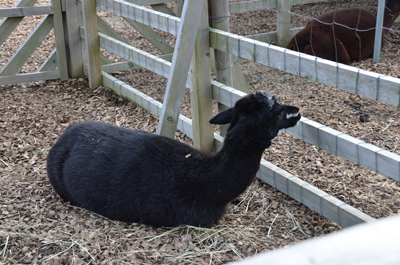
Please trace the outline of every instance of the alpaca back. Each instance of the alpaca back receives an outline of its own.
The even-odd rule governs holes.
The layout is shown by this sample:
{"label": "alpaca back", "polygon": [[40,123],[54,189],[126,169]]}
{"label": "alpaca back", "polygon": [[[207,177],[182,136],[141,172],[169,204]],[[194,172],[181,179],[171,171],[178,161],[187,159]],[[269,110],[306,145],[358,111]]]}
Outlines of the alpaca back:
{"label": "alpaca back", "polygon": [[[325,14],[309,22],[304,29],[297,34],[292,39],[287,46],[288,49],[294,50],[323,58],[348,64],[351,61],[359,61],[373,56],[375,36],[376,17],[366,10],[357,8],[345,9]],[[400,7],[399,1],[388,1],[388,5],[392,6],[392,10],[386,9],[385,14],[384,27],[390,27],[393,23],[393,18],[398,16]],[[382,48],[384,44],[384,39],[382,36]],[[383,37],[387,30],[384,30],[382,34]]]}
{"label": "alpaca back", "polygon": [[[48,158],[47,165],[49,178],[54,188],[64,200],[69,201],[73,204],[82,207],[113,219],[131,222],[142,222],[156,226],[174,226],[184,223],[196,225],[203,225],[212,223],[219,219],[223,212],[225,206],[215,203],[215,207],[204,208],[204,204],[209,204],[212,197],[206,197],[204,193],[212,183],[207,183],[207,178],[195,167],[202,161],[207,161],[208,156],[188,146],[168,138],[137,130],[130,130],[123,128],[95,122],[85,122],[70,126],[51,149]],[[194,159],[200,160],[198,163],[192,163]],[[198,213],[194,209],[203,209]]]}
{"label": "alpaca back", "polygon": [[112,219],[133,222],[141,222],[155,226],[176,226],[182,224],[202,226],[216,223],[224,212],[228,203],[242,193],[251,183],[255,177],[263,151],[271,144],[271,140],[277,136],[279,130],[294,126],[301,117],[296,107],[279,104],[274,97],[267,94],[257,93],[240,99],[235,106],[216,115],[210,122],[214,124],[230,124],[223,148],[216,155],[208,155],[175,140],[141,131],[128,129],[97,122],[86,122],[70,126],[63,134],[49,152],[47,168],[49,178],[54,188],[64,200]]}
{"label": "alpaca back", "polygon": [[[316,39],[311,37],[315,43],[314,45],[319,45],[327,47],[336,46],[333,44],[336,38],[343,44],[351,61],[359,61],[371,57],[373,53],[376,17],[366,10],[354,8],[352,9],[338,10],[338,11],[326,14],[318,18],[318,20],[328,23],[335,23],[333,29],[331,25],[326,25],[313,21],[314,26],[313,31],[320,31],[329,36],[327,37],[316,35]],[[330,59],[335,59],[335,57]]]}

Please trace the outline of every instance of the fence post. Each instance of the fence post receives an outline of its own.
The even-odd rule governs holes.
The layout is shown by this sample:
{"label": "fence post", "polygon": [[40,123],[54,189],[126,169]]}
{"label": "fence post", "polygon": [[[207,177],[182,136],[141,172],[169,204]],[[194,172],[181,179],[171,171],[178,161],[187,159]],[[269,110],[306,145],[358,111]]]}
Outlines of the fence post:
{"label": "fence post", "polygon": [[[242,73],[237,63],[233,63],[231,55],[222,51],[214,50],[215,58],[216,79],[220,82],[236,88],[246,93],[249,93],[249,88],[247,87],[247,83],[243,82],[244,78],[241,81]],[[227,0],[208,0],[209,7],[211,19],[211,27],[217,29],[222,30],[228,32],[230,31],[229,22],[229,8]],[[225,136],[229,125],[220,126],[220,135]],[[219,111],[227,109],[228,107],[224,105],[219,103],[218,105]],[[233,75],[233,71],[239,77],[234,81]],[[235,81],[237,81],[234,86]]]}
{"label": "fence post", "polygon": [[81,2],[77,1],[65,1],[65,16],[64,21],[65,39],[67,50],[67,56],[69,71],[69,76],[72,78],[76,78],[84,76],[82,51],[84,50],[80,35],[80,26],[83,25],[82,19],[81,6]]}
{"label": "fence post", "polygon": [[177,0],[175,3],[175,13],[177,17],[181,17],[184,3],[184,0]]}
{"label": "fence post", "polygon": [[380,56],[382,44],[382,38],[383,24],[384,14],[385,4],[385,0],[379,0],[378,5],[377,17],[376,24],[375,39],[374,44],[373,61],[374,63],[378,63],[380,59]]}
{"label": "fence post", "polygon": [[52,4],[54,12],[53,18],[54,26],[54,31],[56,44],[56,48],[58,60],[58,66],[60,73],[60,79],[63,81],[68,80],[68,69],[66,51],[64,35],[64,30],[63,26],[62,13],[61,0],[52,0]]}
{"label": "fence post", "polygon": [[[230,31],[229,24],[229,9],[227,0],[208,0],[210,12],[211,20],[211,27],[222,30],[228,32]],[[216,80],[224,84],[232,86],[233,80],[232,70],[231,66],[232,64],[232,60],[230,54],[220,51],[214,49],[215,57]],[[229,125],[220,125],[220,134],[225,137],[228,129]],[[219,111],[222,111],[229,108],[229,107],[222,104],[218,102],[218,107]]]}
{"label": "fence post", "polygon": [[182,16],[180,23],[175,49],[173,56],[169,79],[168,82],[164,99],[162,111],[160,117],[157,133],[166,137],[174,138],[180,112],[188,75],[188,71],[193,53],[196,36],[201,14],[200,9],[201,11],[205,0],[186,0],[184,4]]}
{"label": "fence post", "polygon": [[[0,24],[1,33],[0,38],[0,46],[6,41],[9,36],[24,18],[25,17],[14,17],[10,18],[5,18]],[[17,7],[25,7],[34,6],[37,1],[38,0],[21,0],[14,6]]]}
{"label": "fence post", "polygon": [[290,13],[289,13],[291,6],[291,0],[276,0],[277,2],[277,11],[278,9],[277,18],[277,42],[278,46],[282,47],[286,47],[290,40],[291,40],[290,25]]}
{"label": "fence post", "polygon": [[192,57],[190,73],[191,81],[191,102],[192,118],[193,140],[194,147],[206,153],[211,153],[214,149],[214,133],[213,126],[208,122],[212,117],[212,96],[211,81],[210,58],[209,32],[208,28],[209,24],[208,7],[207,1],[205,1],[203,8],[196,39],[194,52]]}
{"label": "fence post", "polygon": [[102,75],[100,55],[100,46],[99,42],[97,21],[96,4],[96,0],[83,0],[82,2],[84,18],[85,39],[86,55],[88,68],[89,84],[91,88],[97,87],[102,85]]}

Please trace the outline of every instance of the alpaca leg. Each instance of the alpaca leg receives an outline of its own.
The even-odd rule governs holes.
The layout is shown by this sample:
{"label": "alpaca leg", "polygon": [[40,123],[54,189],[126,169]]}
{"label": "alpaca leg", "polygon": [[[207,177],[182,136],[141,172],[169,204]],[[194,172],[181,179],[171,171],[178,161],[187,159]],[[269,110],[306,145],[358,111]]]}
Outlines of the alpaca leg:
{"label": "alpaca leg", "polygon": [[350,60],[350,57],[345,47],[341,41],[337,38],[335,39],[336,47],[336,56],[337,62],[347,64],[349,64]]}
{"label": "alpaca leg", "polygon": [[[350,58],[348,53],[343,44],[340,40],[336,38],[334,43],[331,38],[321,38],[315,38],[312,42],[312,46],[311,44],[306,47],[305,53],[326,59],[339,62],[340,63],[348,64],[350,62]],[[318,41],[322,39],[324,41]]]}

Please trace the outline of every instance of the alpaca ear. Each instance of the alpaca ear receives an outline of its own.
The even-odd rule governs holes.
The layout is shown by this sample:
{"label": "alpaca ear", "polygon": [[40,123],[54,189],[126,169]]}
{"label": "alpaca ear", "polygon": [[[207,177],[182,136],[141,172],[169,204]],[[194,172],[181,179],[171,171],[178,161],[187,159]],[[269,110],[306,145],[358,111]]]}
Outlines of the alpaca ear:
{"label": "alpaca ear", "polygon": [[218,114],[212,118],[209,122],[209,123],[214,124],[218,124],[220,125],[227,124],[231,123],[233,116],[233,108],[229,108],[229,109],[223,111]]}

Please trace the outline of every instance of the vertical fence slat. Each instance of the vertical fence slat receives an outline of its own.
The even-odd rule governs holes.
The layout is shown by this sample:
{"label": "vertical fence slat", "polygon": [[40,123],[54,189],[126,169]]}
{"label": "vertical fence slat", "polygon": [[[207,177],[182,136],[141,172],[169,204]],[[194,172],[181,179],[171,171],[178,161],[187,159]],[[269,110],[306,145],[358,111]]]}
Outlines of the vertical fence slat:
{"label": "vertical fence slat", "polygon": [[82,52],[83,48],[80,36],[81,16],[80,9],[81,2],[77,1],[72,1],[68,0],[64,2],[66,6],[64,25],[65,34],[65,38],[67,49],[68,62],[69,72],[71,78],[76,78],[84,76],[83,67],[83,61]]}
{"label": "vertical fence slat", "polygon": [[60,72],[60,78],[64,81],[68,79],[68,69],[66,51],[64,34],[64,30],[62,16],[61,4],[61,0],[52,0],[53,11],[54,13],[53,17],[54,27],[55,40],[56,44],[56,48],[58,59],[58,69]]}
{"label": "vertical fence slat", "polygon": [[89,82],[89,86],[92,88],[102,85],[102,76],[100,54],[100,47],[98,33],[97,19],[96,8],[96,4],[95,0],[83,0],[82,4],[83,8],[84,16],[85,40],[86,48],[86,53],[88,69]]}
{"label": "vertical fence slat", "polygon": [[380,55],[382,43],[383,20],[384,18],[385,0],[379,0],[378,5],[377,17],[376,24],[375,37],[374,46],[373,61],[374,63],[378,63],[380,59]]}
{"label": "vertical fence slat", "polygon": [[205,1],[199,26],[192,60],[190,73],[191,81],[191,104],[192,116],[193,138],[194,147],[204,152],[209,153],[214,150],[214,132],[213,128],[209,122],[212,116],[212,101],[211,78],[210,61],[209,32],[207,28],[209,26],[208,19],[208,6],[207,1]]}
{"label": "vertical fence slat", "polygon": [[285,48],[291,39],[290,24],[290,13],[287,11],[290,11],[291,5],[291,0],[277,0],[277,10],[278,8],[277,17],[277,45]]}
{"label": "vertical fence slat", "polygon": [[4,67],[0,73],[0,76],[12,75],[16,74],[26,61],[41,43],[48,34],[53,28],[53,15],[47,15],[22,45],[16,52]]}
{"label": "vertical fence slat", "polygon": [[[210,11],[211,21],[211,27],[222,30],[228,32],[230,31],[229,22],[229,8],[227,0],[208,0],[209,7]],[[231,67],[232,63],[231,55],[227,53],[218,50],[214,50],[215,56],[216,79],[220,82],[228,85],[233,87],[233,76]],[[225,137],[229,125],[220,125],[220,134]],[[222,104],[218,103],[218,108],[220,112],[224,110],[229,108]]]}
{"label": "vertical fence slat", "polygon": [[181,22],[179,28],[172,64],[170,75],[167,86],[161,115],[157,132],[161,135],[174,138],[176,128],[180,111],[188,74],[196,37],[201,14],[200,9],[201,11],[205,0],[186,0],[184,5]]}
{"label": "vertical fence slat", "polygon": [[[25,17],[14,17],[12,18],[6,18],[0,25],[0,46],[4,43],[9,36],[19,24],[23,19]],[[36,0],[20,0],[16,5],[15,7],[25,7],[32,6],[38,1]]]}

